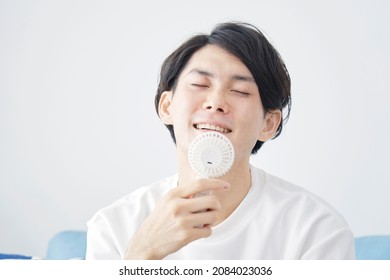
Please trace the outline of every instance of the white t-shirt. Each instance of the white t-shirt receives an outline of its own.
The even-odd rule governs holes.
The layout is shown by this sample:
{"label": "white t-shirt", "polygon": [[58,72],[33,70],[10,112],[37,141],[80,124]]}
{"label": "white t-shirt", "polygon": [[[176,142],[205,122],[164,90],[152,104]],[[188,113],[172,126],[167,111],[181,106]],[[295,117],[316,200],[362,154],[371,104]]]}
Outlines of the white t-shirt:
{"label": "white t-shirt", "polygon": [[[354,259],[354,248],[353,235],[344,219],[330,206],[326,202],[305,190],[281,179],[268,174],[261,170],[251,166],[252,185],[248,193],[236,210],[223,222],[214,227],[210,237],[197,240],[166,257],[166,259],[253,259]],[[111,205],[98,211],[88,223],[87,252],[86,259],[122,259],[130,238],[154,208],[156,204],[165,193],[177,186],[177,175],[138,189],[122,198]]]}

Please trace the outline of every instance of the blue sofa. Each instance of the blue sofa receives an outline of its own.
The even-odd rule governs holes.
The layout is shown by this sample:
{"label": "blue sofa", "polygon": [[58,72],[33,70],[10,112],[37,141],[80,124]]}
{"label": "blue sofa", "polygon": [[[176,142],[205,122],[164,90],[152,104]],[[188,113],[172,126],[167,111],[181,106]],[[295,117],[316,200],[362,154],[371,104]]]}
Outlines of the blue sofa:
{"label": "blue sofa", "polygon": [[[62,231],[57,234],[49,241],[47,251],[46,259],[57,259],[61,260],[72,259],[85,259],[86,245],[86,231]],[[375,236],[364,236],[355,238],[356,259],[361,260],[390,260],[390,235],[377,235]],[[28,256],[0,254],[0,259],[16,259],[14,258],[23,259],[32,259]]]}
{"label": "blue sofa", "polygon": [[361,260],[390,260],[390,235],[377,235],[373,236],[364,236],[355,238],[355,247],[356,259]]}
{"label": "blue sofa", "polygon": [[46,259],[55,259],[59,260],[70,259],[85,259],[86,245],[86,231],[62,231],[57,234],[50,239],[47,250]]}
{"label": "blue sofa", "polygon": [[85,259],[86,245],[86,231],[61,231],[52,237],[49,241],[46,256],[37,256],[37,257],[18,254],[4,254],[0,253],[0,259],[39,259],[59,260],[78,259]]}

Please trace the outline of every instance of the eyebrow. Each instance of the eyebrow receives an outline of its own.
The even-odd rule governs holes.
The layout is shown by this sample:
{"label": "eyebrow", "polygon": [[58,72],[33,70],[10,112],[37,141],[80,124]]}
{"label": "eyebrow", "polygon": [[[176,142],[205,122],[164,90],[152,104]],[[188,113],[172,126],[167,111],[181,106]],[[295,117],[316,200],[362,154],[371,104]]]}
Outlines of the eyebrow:
{"label": "eyebrow", "polygon": [[[244,75],[233,75],[231,78],[231,80],[250,82],[256,83],[253,77]],[[186,75],[194,73],[204,76],[214,78],[215,76],[213,73],[203,70],[196,68],[193,69]]]}

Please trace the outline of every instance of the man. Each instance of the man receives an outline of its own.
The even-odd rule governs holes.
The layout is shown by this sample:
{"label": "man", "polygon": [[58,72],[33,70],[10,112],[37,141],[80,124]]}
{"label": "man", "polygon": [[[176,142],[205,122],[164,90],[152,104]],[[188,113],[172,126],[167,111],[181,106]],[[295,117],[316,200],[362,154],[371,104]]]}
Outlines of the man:
{"label": "man", "polygon": [[[353,237],[344,219],[325,202],[301,188],[264,172],[249,164],[250,155],[256,153],[263,143],[279,135],[283,125],[283,109],[287,108],[287,119],[290,109],[290,78],[283,62],[278,53],[257,28],[246,23],[225,23],[217,26],[210,35],[198,35],[189,39],[166,59],[161,70],[160,81],[155,100],[156,108],[160,118],[170,131],[177,148],[178,174],[174,176],[139,189],[100,211],[88,222],[87,259],[349,259],[354,258]],[[200,179],[190,165],[188,159],[188,149],[191,142],[196,136],[207,131],[213,131],[224,134],[233,144],[235,156],[233,166],[224,176],[216,179]],[[207,190],[211,195],[196,196]]]}

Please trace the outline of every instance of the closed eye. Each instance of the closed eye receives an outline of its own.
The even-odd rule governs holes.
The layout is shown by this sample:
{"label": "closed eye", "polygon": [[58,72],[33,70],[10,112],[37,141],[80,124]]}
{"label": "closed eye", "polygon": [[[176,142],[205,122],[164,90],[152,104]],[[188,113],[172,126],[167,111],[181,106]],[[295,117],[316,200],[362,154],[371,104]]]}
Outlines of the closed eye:
{"label": "closed eye", "polygon": [[231,91],[239,94],[240,95],[245,97],[246,96],[250,96],[251,94],[250,93],[237,90],[231,90]]}
{"label": "closed eye", "polygon": [[200,84],[193,83],[190,85],[197,87],[206,88],[210,87],[208,85]]}

